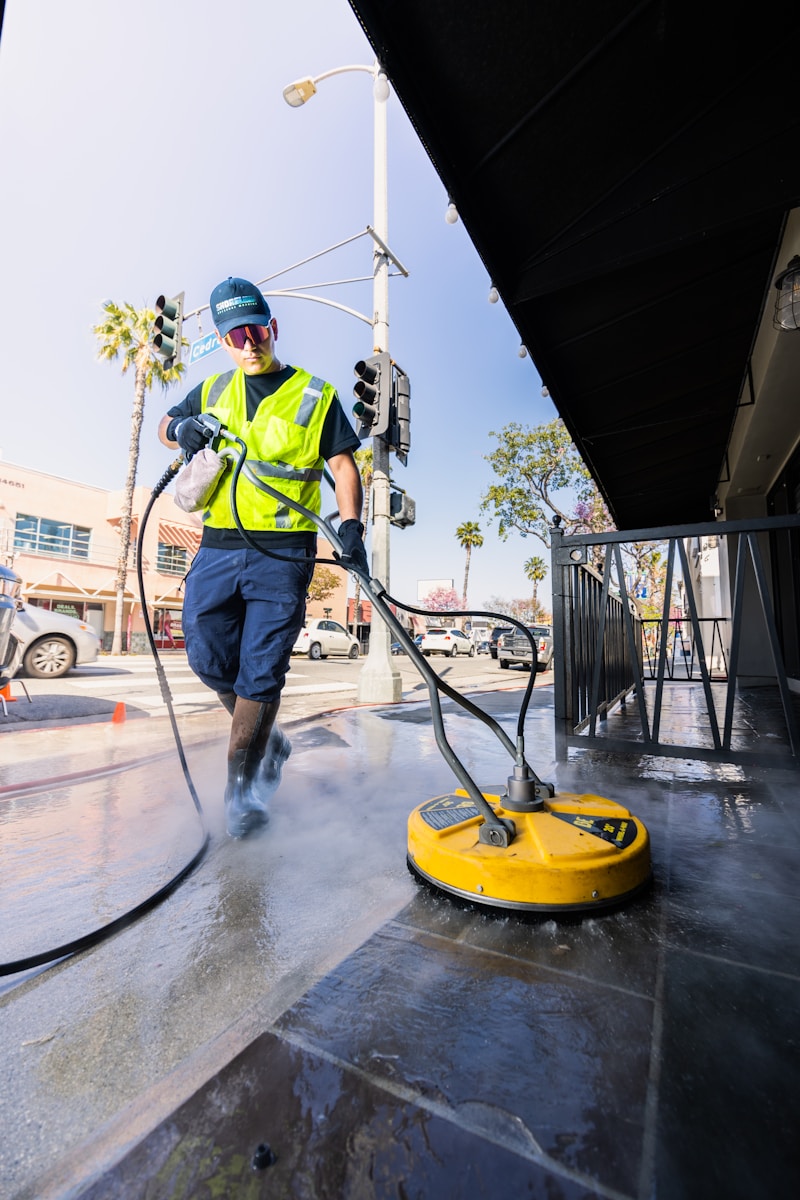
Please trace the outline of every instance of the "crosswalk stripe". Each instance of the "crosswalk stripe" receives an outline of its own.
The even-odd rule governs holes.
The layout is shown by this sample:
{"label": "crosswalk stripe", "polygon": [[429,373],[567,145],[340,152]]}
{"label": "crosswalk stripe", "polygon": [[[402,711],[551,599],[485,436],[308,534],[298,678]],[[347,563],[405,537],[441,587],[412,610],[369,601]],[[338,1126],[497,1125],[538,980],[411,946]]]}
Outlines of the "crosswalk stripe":
{"label": "crosswalk stripe", "polygon": [[[115,690],[134,687],[151,685],[157,681],[151,670],[150,678],[130,678],[123,674],[118,674],[111,676],[99,676],[76,678],[71,676],[67,681],[72,686],[86,690]],[[188,667],[174,671],[167,671],[166,676],[169,683],[175,685],[196,682],[197,677]],[[292,671],[292,678],[298,679],[307,678],[305,673]]]}
{"label": "crosswalk stripe", "polygon": [[[203,703],[219,705],[216,694],[207,689],[201,691],[172,695],[172,703],[175,708],[182,705]],[[160,694],[148,694],[142,695],[135,693],[130,693],[126,702],[135,707],[143,707],[150,709],[166,707],[166,703]]]}
{"label": "crosswalk stripe", "polygon": [[331,692],[352,692],[357,691],[359,685],[347,683],[329,684],[322,683],[297,686],[285,686],[281,695],[294,694],[309,694]]}
{"label": "crosswalk stripe", "polygon": [[[71,678],[67,681],[73,686],[85,690],[97,691],[126,689],[142,686],[149,686],[157,681],[153,678],[138,678],[132,679],[123,675],[111,677],[97,677],[90,679],[83,678],[79,680]],[[172,684],[196,682],[196,676],[191,672],[187,672],[181,677],[175,674],[167,673],[167,679]]]}
{"label": "crosswalk stripe", "polygon": [[[291,695],[356,692],[357,684],[313,684],[304,686],[288,686],[283,689],[282,695]],[[218,704],[216,694],[207,689],[201,691],[178,693],[171,696],[173,708],[191,704]],[[133,692],[128,694],[127,701],[131,706],[145,708],[149,710],[167,707],[160,694],[140,694]]]}

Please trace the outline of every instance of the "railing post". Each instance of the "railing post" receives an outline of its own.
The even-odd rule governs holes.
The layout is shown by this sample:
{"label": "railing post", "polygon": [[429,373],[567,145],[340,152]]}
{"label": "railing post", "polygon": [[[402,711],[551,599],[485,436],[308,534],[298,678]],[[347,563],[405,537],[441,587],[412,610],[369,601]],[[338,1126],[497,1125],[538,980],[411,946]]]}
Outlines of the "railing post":
{"label": "railing post", "polygon": [[554,740],[556,761],[566,761],[568,757],[567,736],[569,732],[567,706],[567,696],[572,694],[571,673],[572,665],[566,621],[569,610],[569,567],[562,564],[563,531],[560,527],[560,519],[557,515],[550,530],[551,538],[551,569],[552,591],[554,687]]}

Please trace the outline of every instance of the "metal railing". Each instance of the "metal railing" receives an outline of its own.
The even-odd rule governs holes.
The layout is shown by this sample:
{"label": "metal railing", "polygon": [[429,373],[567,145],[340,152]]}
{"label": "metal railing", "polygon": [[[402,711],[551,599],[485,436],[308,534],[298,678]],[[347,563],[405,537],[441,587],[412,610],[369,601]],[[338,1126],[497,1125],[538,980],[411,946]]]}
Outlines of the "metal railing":
{"label": "metal railing", "polygon": [[[764,622],[786,736],[770,759],[800,764],[800,738],[757,535],[780,529],[800,529],[800,516],[779,517],[595,534],[567,535],[556,525],[552,530],[555,742],[557,757],[567,758],[570,748],[599,748],[614,753],[640,753],[716,761],[750,763],[764,760],[763,752],[733,744],[734,714],[746,588],[756,598]],[[731,617],[701,617],[685,543],[693,538],[726,538],[729,561],[735,563]],[[660,618],[642,621],[628,591],[621,549],[627,544],[655,542],[667,544],[663,610]],[[666,684],[679,681],[695,686],[691,720],[680,731],[682,741],[674,741],[674,730],[662,735]],[[677,565],[683,581],[684,616],[676,619],[671,602]],[[676,631],[683,661],[676,671]],[[612,732],[609,714],[613,709],[621,717]],[[590,564],[590,557],[602,561],[602,571]]]}
{"label": "metal railing", "polygon": [[[670,617],[666,629],[665,681],[691,681],[701,679],[699,660],[700,647],[694,642],[691,622],[684,617]],[[711,682],[726,682],[728,677],[727,668],[726,633],[730,624],[729,617],[698,617],[703,637],[702,648],[709,647],[705,652]],[[663,618],[642,618],[643,658],[644,678],[652,680],[657,677],[658,664],[662,651],[664,625]]]}

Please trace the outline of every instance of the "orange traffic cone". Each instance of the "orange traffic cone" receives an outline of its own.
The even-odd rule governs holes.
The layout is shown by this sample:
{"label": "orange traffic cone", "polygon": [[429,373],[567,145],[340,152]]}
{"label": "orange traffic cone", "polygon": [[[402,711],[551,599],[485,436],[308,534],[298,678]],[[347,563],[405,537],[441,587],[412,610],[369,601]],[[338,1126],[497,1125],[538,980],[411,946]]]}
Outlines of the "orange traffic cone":
{"label": "orange traffic cone", "polygon": [[9,681],[0,691],[0,696],[7,702],[16,702],[16,697],[12,696],[11,691],[11,685]]}
{"label": "orange traffic cone", "polygon": [[114,712],[112,718],[112,723],[117,724],[124,723],[126,716],[126,707],[124,702],[118,702],[115,706]]}

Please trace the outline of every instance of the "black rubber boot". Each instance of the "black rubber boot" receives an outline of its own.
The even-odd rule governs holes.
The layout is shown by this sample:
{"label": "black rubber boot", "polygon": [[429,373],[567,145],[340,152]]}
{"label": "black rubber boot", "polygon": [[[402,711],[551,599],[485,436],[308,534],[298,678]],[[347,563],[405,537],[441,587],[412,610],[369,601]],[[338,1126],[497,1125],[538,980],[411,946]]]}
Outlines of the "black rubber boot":
{"label": "black rubber boot", "polygon": [[255,794],[252,784],[260,766],[260,759],[254,757],[246,750],[238,750],[228,764],[228,779],[225,792],[225,808],[227,833],[232,837],[240,838],[268,822],[267,803]]}
{"label": "black rubber boot", "polygon": [[217,693],[219,699],[223,706],[231,716],[233,716],[237,698],[235,692],[230,692],[226,693]]}
{"label": "black rubber boot", "polygon": [[292,748],[291,741],[275,722],[272,727],[265,754],[262,759],[259,774],[255,784],[260,793],[266,792],[268,798],[277,790],[281,780],[283,765],[290,755]]}
{"label": "black rubber boot", "polygon": [[242,837],[268,820],[268,802],[280,783],[282,768],[291,751],[291,742],[274,723],[278,708],[278,703],[266,704],[237,698],[232,721],[228,763],[228,778],[225,794],[226,826],[231,837]]}

